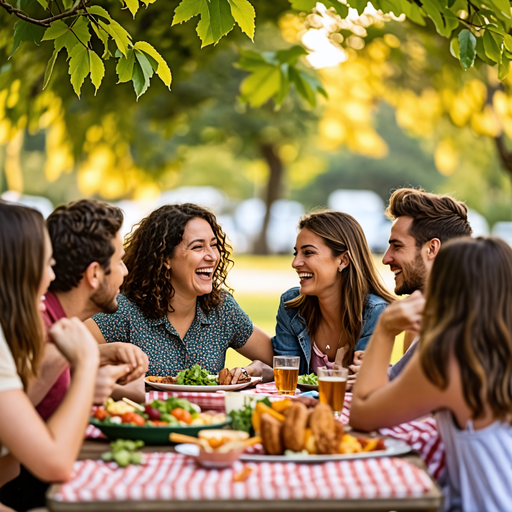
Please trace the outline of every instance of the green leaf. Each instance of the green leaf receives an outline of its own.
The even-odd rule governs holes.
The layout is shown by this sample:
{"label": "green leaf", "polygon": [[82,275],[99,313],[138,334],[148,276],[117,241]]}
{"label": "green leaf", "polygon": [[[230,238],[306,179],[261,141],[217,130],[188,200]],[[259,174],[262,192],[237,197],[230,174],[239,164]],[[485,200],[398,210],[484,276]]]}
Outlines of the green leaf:
{"label": "green leaf", "polygon": [[145,4],[146,8],[147,8],[149,4],[151,4],[155,2],[157,0],[140,0]]}
{"label": "green leaf", "polygon": [[68,27],[68,31],[56,38],[54,44],[55,49],[59,51],[65,46],[69,57],[74,47],[81,41],[86,47],[91,36],[88,27],[88,20],[84,17],[80,17],[72,27]]}
{"label": "green leaf", "polygon": [[37,45],[39,45],[43,37],[45,30],[44,28],[22,20],[20,20],[15,23],[14,27],[13,46],[9,59],[11,58],[18,48],[22,42],[28,41],[29,42],[33,42]]}
{"label": "green leaf", "polygon": [[204,5],[207,0],[182,0],[175,10],[172,25],[178,24],[189,20],[193,17],[199,15],[206,6]]}
{"label": "green leaf", "polygon": [[445,8],[443,11],[444,17],[445,27],[445,37],[449,38],[450,37],[452,32],[457,28],[459,24],[459,20],[455,14],[451,11],[449,9]]}
{"label": "green leaf", "polygon": [[81,87],[85,78],[90,73],[90,65],[89,52],[87,48],[80,44],[77,44],[71,51],[69,67],[69,73],[71,76],[71,83],[76,94],[80,98]]}
{"label": "green leaf", "polygon": [[247,0],[228,0],[231,8],[231,13],[236,22],[244,33],[246,33],[251,40],[254,40],[255,26],[255,10],[251,3]]}
{"label": "green leaf", "polygon": [[512,52],[512,36],[508,35],[510,34],[505,34],[503,38],[503,43],[505,47],[508,51]]}
{"label": "green leaf", "polygon": [[147,58],[143,53],[139,51],[135,51],[135,56],[140,65],[141,68],[145,77],[148,81],[153,76],[154,72],[153,68],[151,64]]}
{"label": "green leaf", "polygon": [[308,53],[303,46],[296,45],[286,50],[281,50],[276,52],[276,57],[279,62],[289,64],[293,66],[297,64],[298,60],[301,56],[308,55]]}
{"label": "green leaf", "polygon": [[16,5],[17,8],[22,10],[26,10],[34,1],[35,0],[17,0]]}
{"label": "green leaf", "polygon": [[460,48],[459,41],[457,37],[455,37],[451,39],[450,44],[450,52],[452,56],[458,60],[459,60],[460,56]]}
{"label": "green leaf", "polygon": [[[500,60],[501,52],[493,33],[485,29],[483,36],[483,44],[486,56],[497,64]],[[495,36],[500,37],[499,34]]]}
{"label": "green leaf", "polygon": [[94,6],[88,7],[88,12],[93,15],[100,16],[110,21],[112,19],[109,13],[102,7],[96,5],[92,5]]}
{"label": "green leaf", "polygon": [[69,28],[65,22],[61,20],[56,20],[58,21],[53,22],[49,28],[45,32],[42,40],[44,41],[49,40],[53,40],[59,37],[68,32]]}
{"label": "green leaf", "polygon": [[476,56],[476,38],[469,30],[465,29],[460,32],[458,36],[460,48],[460,60],[462,67],[466,70],[470,68],[473,64]]}
{"label": "green leaf", "polygon": [[248,50],[240,49],[241,59],[236,63],[236,67],[249,71],[255,71],[263,67],[268,67],[269,63],[263,56],[263,55],[257,52],[252,50]]}
{"label": "green leaf", "polygon": [[336,11],[339,16],[344,19],[348,16],[349,10],[348,6],[347,5],[342,3],[337,0],[329,1],[331,0],[323,0],[324,5],[329,8],[329,7],[333,7]]}
{"label": "green leaf", "polygon": [[100,27],[101,25],[114,40],[118,48],[123,55],[127,55],[128,48],[131,44],[131,37],[129,33],[117,22],[115,20],[111,20],[109,25],[99,20]]}
{"label": "green leaf", "polygon": [[70,29],[81,42],[86,46],[89,41],[91,37],[89,30],[89,21],[87,17],[81,16],[77,21]]}
{"label": "green leaf", "polygon": [[55,50],[54,51],[52,55],[52,56],[48,62],[46,68],[44,76],[43,89],[43,90],[48,86],[51,76],[53,72],[54,66],[59,53],[59,51]]}
{"label": "green leaf", "polygon": [[368,0],[349,0],[349,4],[352,8],[356,9],[359,15],[362,15],[364,11],[368,4]]}
{"label": "green leaf", "polygon": [[95,94],[96,96],[97,91],[101,84],[103,78],[105,74],[105,70],[103,62],[99,56],[93,51],[89,51],[90,63],[90,68],[91,80],[96,89]]}
{"label": "green leaf", "polygon": [[[209,15],[209,22],[211,29],[211,33],[215,44],[225,35],[231,31],[235,23],[235,21],[231,13],[231,9],[228,0],[209,0],[207,4]],[[203,20],[203,14],[201,20]]]}
{"label": "green leaf", "polygon": [[142,41],[135,43],[135,48],[142,51],[151,57],[156,61],[158,65],[156,69],[156,73],[163,82],[169,89],[172,81],[172,76],[171,71],[167,63],[159,53],[149,43]]}
{"label": "green leaf", "polygon": [[510,69],[510,61],[503,53],[498,68],[498,77],[500,81],[502,81],[506,78],[509,73]]}
{"label": "green leaf", "polygon": [[94,23],[91,24],[91,25],[98,38],[101,40],[104,46],[104,52],[102,56],[102,59],[106,60],[110,57],[112,56],[109,50],[108,45],[109,39],[109,35],[103,28],[99,27]]}
{"label": "green leaf", "polygon": [[289,75],[290,81],[294,83],[297,91],[301,97],[303,97],[313,108],[316,104],[316,95],[315,93],[307,81],[303,78],[304,73],[291,66],[289,70]]}
{"label": "green leaf", "polygon": [[134,19],[139,7],[139,0],[124,0],[126,3],[126,5],[130,11]]}
{"label": "green leaf", "polygon": [[314,8],[316,7],[317,1],[318,0],[290,0],[291,5],[293,9],[300,11],[310,12]]}
{"label": "green leaf", "polygon": [[288,64],[283,64],[280,68],[280,87],[278,92],[274,99],[275,101],[276,107],[279,107],[287,96],[289,92],[289,80],[288,76],[289,68]]}
{"label": "green leaf", "polygon": [[37,0],[40,5],[45,9],[49,8],[48,7],[48,0]]}
{"label": "green leaf", "polygon": [[[410,6],[410,11],[408,15],[407,16],[410,20],[419,25],[423,26],[427,25],[421,11],[420,7],[415,3],[411,3]],[[408,4],[408,0],[403,0],[403,2],[407,2]]]}
{"label": "green leaf", "polygon": [[118,61],[116,69],[119,78],[118,83],[123,83],[132,80],[133,73],[133,69],[135,60],[134,50],[129,49],[127,53],[127,57],[121,56]]}
{"label": "green leaf", "polygon": [[72,8],[74,4],[74,0],[63,0],[63,5],[66,11]]}
{"label": "green leaf", "polygon": [[509,0],[490,0],[491,2],[495,7],[498,11],[498,15],[502,14],[508,19],[512,18],[511,17],[510,3]]}
{"label": "green leaf", "polygon": [[267,68],[260,69],[252,74],[243,81],[240,88],[242,100],[249,103],[253,107],[258,107],[262,105],[272,97],[278,93],[281,87],[281,71],[279,67],[269,65]]}
{"label": "green leaf", "polygon": [[[476,48],[476,53],[479,58],[484,62],[490,65],[490,66],[494,66],[496,63],[488,58],[485,52],[483,41],[483,37],[479,37],[478,39],[477,37]],[[459,48],[458,40],[459,39],[455,38],[451,40],[457,42],[457,54],[453,56],[455,56],[458,60],[459,58],[459,53],[460,49]]]}
{"label": "green leaf", "polygon": [[146,92],[149,86],[149,81],[144,74],[142,69],[139,63],[135,62],[133,67],[133,71],[132,80],[137,100],[138,100],[140,96]]}

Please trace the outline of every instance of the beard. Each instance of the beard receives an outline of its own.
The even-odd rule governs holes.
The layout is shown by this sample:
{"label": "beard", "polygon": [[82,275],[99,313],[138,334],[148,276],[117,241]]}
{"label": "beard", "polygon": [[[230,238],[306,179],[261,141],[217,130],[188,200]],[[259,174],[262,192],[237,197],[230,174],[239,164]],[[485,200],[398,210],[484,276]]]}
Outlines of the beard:
{"label": "beard", "polygon": [[427,270],[424,262],[419,252],[418,252],[412,262],[407,264],[402,265],[402,269],[403,283],[395,288],[395,295],[409,295],[418,290],[423,291],[427,277]]}
{"label": "beard", "polygon": [[102,313],[111,314],[115,313],[118,309],[117,296],[117,292],[112,290],[104,281],[93,295],[92,294],[91,300]]}

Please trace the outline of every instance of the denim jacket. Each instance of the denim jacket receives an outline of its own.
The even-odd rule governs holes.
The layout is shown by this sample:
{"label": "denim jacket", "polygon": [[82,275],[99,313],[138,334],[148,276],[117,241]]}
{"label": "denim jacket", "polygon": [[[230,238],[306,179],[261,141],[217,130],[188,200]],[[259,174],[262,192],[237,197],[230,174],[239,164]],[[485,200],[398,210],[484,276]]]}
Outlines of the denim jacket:
{"label": "denim jacket", "polygon": [[[300,364],[299,375],[311,373],[310,367],[312,348],[312,344],[305,319],[301,315],[298,308],[289,309],[284,307],[286,302],[293,299],[299,295],[299,287],[295,287],[282,294],[276,320],[276,334],[272,339],[275,356],[284,355],[300,356]],[[363,318],[361,335],[355,346],[355,350],[365,350],[381,313],[388,304],[382,297],[372,294],[368,294],[363,309]]]}

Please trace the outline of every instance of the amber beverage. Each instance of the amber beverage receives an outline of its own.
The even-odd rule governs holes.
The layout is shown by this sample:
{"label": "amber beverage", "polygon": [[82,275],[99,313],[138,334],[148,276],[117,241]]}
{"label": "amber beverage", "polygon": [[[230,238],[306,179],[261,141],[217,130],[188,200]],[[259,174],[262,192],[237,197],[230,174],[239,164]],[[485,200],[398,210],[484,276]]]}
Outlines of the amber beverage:
{"label": "amber beverage", "polygon": [[330,368],[322,367],[317,369],[319,388],[319,398],[320,402],[329,405],[333,410],[335,416],[341,415],[343,408],[348,373],[348,369],[340,367]]}
{"label": "amber beverage", "polygon": [[295,394],[299,373],[300,357],[296,356],[274,356],[273,362],[275,383],[279,394],[287,395],[291,395]]}
{"label": "amber beverage", "polygon": [[274,376],[277,390],[279,394],[290,395],[294,395],[297,386],[299,370],[298,368],[288,367],[280,367],[278,368],[274,368]]}

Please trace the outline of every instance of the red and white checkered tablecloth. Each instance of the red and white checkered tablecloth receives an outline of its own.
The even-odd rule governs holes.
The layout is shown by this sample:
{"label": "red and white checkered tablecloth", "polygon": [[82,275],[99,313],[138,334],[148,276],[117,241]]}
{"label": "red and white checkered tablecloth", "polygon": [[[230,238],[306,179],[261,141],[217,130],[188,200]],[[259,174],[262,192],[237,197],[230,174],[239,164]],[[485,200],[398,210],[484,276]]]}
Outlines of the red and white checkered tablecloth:
{"label": "red and white checkered tablecloth", "polygon": [[73,479],[62,485],[55,499],[59,501],[76,502],[139,500],[288,500],[292,499],[323,500],[350,498],[356,499],[422,497],[431,487],[432,483],[426,473],[404,460],[395,458],[370,459],[350,461],[339,461],[313,465],[289,463],[248,463],[253,471],[245,482],[234,482],[233,476],[243,469],[244,464],[238,462],[231,468],[220,470],[210,470],[199,468],[193,459],[174,453],[155,453],[145,455],[142,465],[119,468],[113,463],[88,460],[75,462]]}

